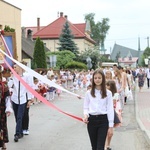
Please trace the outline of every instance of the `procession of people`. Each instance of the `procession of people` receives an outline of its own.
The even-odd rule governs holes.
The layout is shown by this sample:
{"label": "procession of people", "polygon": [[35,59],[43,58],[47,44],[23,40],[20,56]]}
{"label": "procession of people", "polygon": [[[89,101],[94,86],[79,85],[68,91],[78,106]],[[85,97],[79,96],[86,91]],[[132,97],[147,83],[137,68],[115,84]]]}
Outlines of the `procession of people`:
{"label": "procession of people", "polygon": [[[41,80],[26,73],[21,67],[16,64],[14,64],[13,68],[19,76],[33,88],[34,90],[48,101],[61,100],[61,94],[64,92],[53,85],[57,84],[65,89],[73,93],[77,93],[77,91],[81,90],[85,91],[84,103],[83,108],[83,122],[87,124],[88,133],[91,144],[92,150],[111,150],[111,140],[114,134],[113,128],[120,127],[122,124],[122,114],[126,112],[124,112],[124,108],[128,103],[128,101],[133,100],[133,93],[131,93],[135,90],[136,82],[137,82],[139,88],[139,92],[142,92],[142,88],[147,82],[147,88],[149,88],[149,80],[150,76],[149,72],[149,68],[124,68],[120,66],[115,65],[110,67],[103,68],[99,68],[95,70],[81,70],[83,71],[65,69],[67,70],[60,69],[60,71],[56,71],[51,68],[46,72],[38,72],[53,83],[56,83],[51,86],[45,83]],[[15,115],[16,127],[14,135],[14,141],[17,142],[25,135],[29,135],[29,109],[30,105],[34,105],[42,103],[41,101],[35,97],[30,92],[27,88],[22,85],[18,79],[11,73],[11,76],[8,78],[1,77],[1,87],[2,91],[1,104],[1,130],[3,130],[3,137],[1,146],[3,150],[6,149],[6,144],[4,144],[8,142],[8,133],[6,132],[7,124],[7,120],[5,116],[5,129],[3,126],[3,119],[2,117],[6,112],[8,116],[12,112],[12,108]],[[3,80],[5,81],[8,88],[3,91]],[[4,108],[3,104],[7,99],[7,104]],[[116,116],[119,121],[116,123]],[[7,95],[2,93],[7,92]],[[5,107],[9,107],[9,110]],[[24,126],[27,126],[25,130]],[[80,96],[77,97],[80,98]]]}

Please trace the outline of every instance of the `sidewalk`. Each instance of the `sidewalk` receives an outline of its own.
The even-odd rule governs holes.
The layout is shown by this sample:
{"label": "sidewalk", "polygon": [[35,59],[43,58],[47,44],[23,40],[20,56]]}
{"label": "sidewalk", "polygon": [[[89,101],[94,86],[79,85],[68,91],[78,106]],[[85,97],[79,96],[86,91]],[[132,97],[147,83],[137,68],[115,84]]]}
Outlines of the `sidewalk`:
{"label": "sidewalk", "polygon": [[136,91],[135,98],[136,114],[136,118],[139,125],[142,131],[143,130],[145,132],[146,138],[148,143],[150,144],[150,89],[148,89],[146,84],[145,84],[142,90],[142,92],[139,92],[138,86],[136,89],[137,89]]}

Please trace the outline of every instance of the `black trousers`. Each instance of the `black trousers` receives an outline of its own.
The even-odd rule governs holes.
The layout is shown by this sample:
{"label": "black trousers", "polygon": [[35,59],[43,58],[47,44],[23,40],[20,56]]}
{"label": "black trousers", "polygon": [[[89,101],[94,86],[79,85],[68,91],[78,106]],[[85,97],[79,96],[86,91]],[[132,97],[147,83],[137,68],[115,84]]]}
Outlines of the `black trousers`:
{"label": "black trousers", "polygon": [[91,143],[92,149],[93,150],[104,150],[106,137],[107,136],[108,126],[108,120],[107,115],[90,115],[88,121],[89,119],[89,122],[87,126],[88,131]]}
{"label": "black trousers", "polygon": [[149,85],[149,81],[150,79],[148,77],[147,79],[147,85],[148,89],[150,86]]}
{"label": "black trousers", "polygon": [[24,114],[22,124],[22,129],[24,130],[28,130],[29,128],[29,108],[27,108],[27,102],[26,104]]}
{"label": "black trousers", "polygon": [[20,104],[19,106],[19,104],[15,104],[13,101],[12,104],[14,112],[16,123],[16,131],[15,135],[19,135],[22,134],[22,125],[24,113],[26,105],[24,102],[24,104]]}

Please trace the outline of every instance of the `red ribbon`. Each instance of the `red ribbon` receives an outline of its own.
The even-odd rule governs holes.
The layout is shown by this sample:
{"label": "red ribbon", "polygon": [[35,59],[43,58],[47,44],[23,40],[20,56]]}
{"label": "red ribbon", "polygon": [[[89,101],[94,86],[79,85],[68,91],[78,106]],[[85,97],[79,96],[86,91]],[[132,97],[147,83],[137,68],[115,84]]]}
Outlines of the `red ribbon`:
{"label": "red ribbon", "polygon": [[12,72],[16,77],[29,91],[38,99],[48,106],[54,109],[55,109],[60,112],[77,120],[82,121],[83,121],[82,118],[75,116],[71,114],[65,112],[60,109],[48,101],[34,90],[18,75],[8,63],[4,58],[4,61]]}

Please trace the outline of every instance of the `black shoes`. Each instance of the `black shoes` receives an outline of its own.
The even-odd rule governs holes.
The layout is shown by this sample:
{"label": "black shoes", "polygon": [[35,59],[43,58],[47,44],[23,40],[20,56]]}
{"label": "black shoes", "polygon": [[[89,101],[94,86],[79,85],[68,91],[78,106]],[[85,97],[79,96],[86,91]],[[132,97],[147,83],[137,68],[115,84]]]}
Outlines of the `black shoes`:
{"label": "black shoes", "polygon": [[23,133],[21,135],[20,133],[18,137],[20,138],[18,139],[23,138]]}
{"label": "black shoes", "polygon": [[14,141],[17,142],[18,142],[19,139],[23,137],[23,134],[18,134],[20,135],[15,135],[14,137]]}
{"label": "black shoes", "polygon": [[14,137],[14,141],[17,142],[18,142],[19,137],[17,136],[19,135],[15,135]]}

